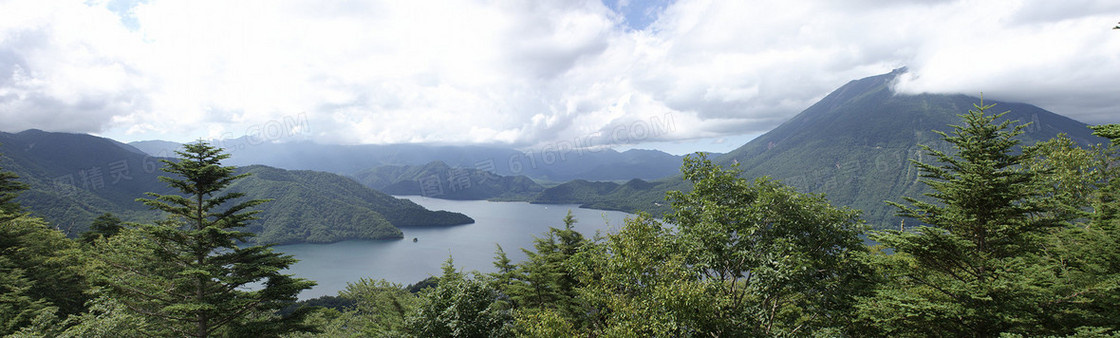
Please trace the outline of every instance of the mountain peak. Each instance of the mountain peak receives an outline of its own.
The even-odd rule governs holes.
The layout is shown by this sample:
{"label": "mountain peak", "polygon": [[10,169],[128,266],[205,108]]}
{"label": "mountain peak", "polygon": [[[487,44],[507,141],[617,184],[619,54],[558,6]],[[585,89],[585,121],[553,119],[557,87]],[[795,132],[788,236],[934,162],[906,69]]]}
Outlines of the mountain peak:
{"label": "mountain peak", "polygon": [[[746,177],[771,176],[806,192],[826,193],[833,202],[864,210],[866,219],[879,225],[899,223],[893,217],[894,210],[882,203],[883,199],[898,200],[903,196],[920,196],[924,188],[918,184],[917,172],[908,161],[912,159],[922,160],[921,143],[942,150],[949,150],[948,146],[933,130],[950,131],[949,124],[959,124],[959,117],[980,102],[979,98],[957,94],[898,94],[891,90],[892,82],[907,69],[901,67],[891,72],[852,81],[837,89],[820,101],[771,131],[718,159],[722,163],[739,162]],[[1080,144],[1100,143],[1104,141],[1091,135],[1087,125],[1029,104],[984,100],[997,105],[992,112],[1010,111],[1000,119],[1031,123],[1018,138],[1026,145],[1053,138],[1061,132]]]}

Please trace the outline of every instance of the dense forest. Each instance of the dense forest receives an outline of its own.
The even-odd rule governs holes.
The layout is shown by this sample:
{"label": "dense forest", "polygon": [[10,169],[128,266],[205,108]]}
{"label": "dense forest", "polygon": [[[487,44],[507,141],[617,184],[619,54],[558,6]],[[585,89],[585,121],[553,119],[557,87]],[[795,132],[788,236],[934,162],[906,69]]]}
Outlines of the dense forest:
{"label": "dense forest", "polygon": [[178,160],[165,160],[161,180],[173,191],[136,196],[140,204],[167,213],[167,219],[141,224],[123,224],[112,215],[100,217],[75,241],[12,201],[26,186],[12,173],[0,172],[0,334],[17,336],[106,337],[153,336],[286,336],[551,337],[574,336],[1120,336],[1120,133],[1120,124],[1094,127],[1094,132],[1112,142],[1085,148],[1063,136],[1028,146],[1015,138],[1029,125],[1005,120],[981,102],[939,137],[950,147],[924,147],[924,160],[913,163],[929,193],[888,202],[907,222],[896,229],[870,231],[859,210],[831,205],[823,195],[802,193],[771,178],[748,179],[735,164],[720,166],[702,154],[686,158],[681,169],[687,191],[669,191],[663,219],[640,214],[614,233],[590,237],[573,230],[574,217],[538,236],[525,261],[514,263],[496,246],[493,274],[460,271],[449,257],[440,276],[409,286],[365,279],[353,282],[339,295],[298,302],[295,296],[315,283],[281,272],[296,260],[266,247],[243,244],[255,235],[244,230],[270,202],[230,189],[249,174],[268,175],[259,171],[239,172],[221,162],[230,156],[205,143],[185,144]]}

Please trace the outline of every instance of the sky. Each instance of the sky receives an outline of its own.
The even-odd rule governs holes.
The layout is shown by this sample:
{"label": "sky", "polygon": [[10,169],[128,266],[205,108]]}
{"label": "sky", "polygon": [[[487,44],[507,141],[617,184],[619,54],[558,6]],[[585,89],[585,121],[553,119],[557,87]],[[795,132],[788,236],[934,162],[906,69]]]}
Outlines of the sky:
{"label": "sky", "polygon": [[1026,102],[1090,124],[1120,122],[1120,30],[1111,29],[1120,21],[1120,1],[987,0],[983,1],[885,0],[816,1],[604,0],[517,1],[513,0],[308,1],[0,0],[0,131],[12,132],[28,129],[96,134],[122,141],[162,139],[180,142],[248,136],[271,142],[305,141],[342,144],[401,143],[476,144],[532,148],[558,143],[615,148],[655,148],[678,154],[694,151],[727,152],[782,123],[846,82],[906,66],[909,71],[894,87],[898,93],[960,93],[999,100]]}

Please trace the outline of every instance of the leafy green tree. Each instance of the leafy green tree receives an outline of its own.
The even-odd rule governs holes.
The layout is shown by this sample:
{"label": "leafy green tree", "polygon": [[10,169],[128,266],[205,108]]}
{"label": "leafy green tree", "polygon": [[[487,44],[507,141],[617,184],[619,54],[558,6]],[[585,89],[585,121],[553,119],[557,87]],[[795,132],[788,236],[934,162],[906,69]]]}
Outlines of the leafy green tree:
{"label": "leafy green tree", "polygon": [[351,322],[354,327],[360,327],[362,335],[380,337],[390,335],[400,335],[408,329],[405,325],[409,315],[417,309],[419,298],[410,292],[402,285],[393,283],[383,280],[376,281],[363,278],[356,282],[348,284],[346,289],[340,292],[340,297],[355,300],[355,306],[352,312],[357,318]]}
{"label": "leafy green tree", "polygon": [[108,238],[117,235],[123,227],[121,219],[109,213],[104,213],[96,218],[91,225],[89,231],[82,233],[79,237],[79,241],[85,243],[91,243],[96,240],[103,238]]}
{"label": "leafy green tree", "polygon": [[152,198],[138,200],[155,209],[169,213],[171,217],[164,221],[124,231],[101,246],[103,268],[98,269],[100,278],[110,295],[130,310],[151,320],[166,331],[154,333],[201,337],[216,335],[241,335],[272,336],[286,332],[311,330],[301,322],[308,311],[301,310],[282,317],[272,316],[273,312],[295,300],[298,293],[315,283],[280,273],[296,261],[293,257],[273,252],[269,246],[238,246],[254,234],[238,230],[254,219],[255,211],[247,210],[267,200],[239,200],[244,194],[223,192],[232,182],[246,175],[234,175],[234,168],[220,165],[229,155],[203,142],[184,145],[178,161],[163,160],[165,171],[178,177],[159,177],[182,195],[164,195],[149,193]]}
{"label": "leafy green tree", "polygon": [[865,267],[858,258],[866,252],[859,236],[865,227],[855,210],[833,207],[821,195],[803,194],[767,178],[759,178],[752,183],[740,177],[738,168],[724,169],[716,166],[701,154],[697,157],[687,157],[682,168],[685,179],[692,182],[693,189],[687,193],[674,191],[667,194],[675,211],[665,218],[678,226],[682,249],[686,252],[687,262],[706,280],[712,282],[721,298],[727,301],[719,313],[736,327],[737,333],[756,335],[792,335],[821,330],[846,324],[846,317],[857,296],[866,289]]}
{"label": "leafy green tree", "polygon": [[26,278],[23,270],[17,267],[6,257],[0,256],[0,335],[8,335],[30,324],[33,319],[42,315],[53,313],[49,303],[44,298],[34,298],[30,294],[30,290],[34,283]]}
{"label": "leafy green tree", "polygon": [[144,326],[149,325],[143,317],[131,312],[118,302],[111,298],[100,296],[87,303],[88,311],[67,317],[63,321],[53,314],[40,316],[30,325],[24,327],[18,332],[6,337],[28,337],[49,337],[70,338],[74,337],[91,338],[119,338],[146,337],[140,333],[145,331]]}
{"label": "leafy green tree", "polygon": [[[90,298],[85,294],[88,284],[82,273],[85,262],[77,245],[56,229],[51,228],[42,220],[25,214],[16,216],[0,211],[0,278],[6,282],[0,284],[0,307],[7,307],[0,315],[4,329],[11,330],[30,323],[28,315],[34,312],[36,317],[47,313],[40,311],[47,307],[51,308],[49,312],[61,318],[85,311],[85,302]],[[12,333],[1,330],[0,334]]]}
{"label": "leafy green tree", "polygon": [[[583,328],[593,336],[640,336],[659,337],[682,336],[734,336],[735,332],[721,313],[727,300],[717,293],[718,283],[702,279],[702,275],[686,263],[686,255],[675,235],[666,227],[648,215],[641,214],[636,218],[627,220],[617,234],[607,234],[603,241],[590,244],[573,258],[572,263],[580,281],[579,298],[590,305],[592,315],[591,324]],[[517,314],[520,332],[532,336],[545,336],[556,330],[570,330],[571,323],[561,322],[550,312]]]}
{"label": "leafy green tree", "polygon": [[450,258],[444,265],[443,274],[440,278],[438,286],[422,290],[418,308],[406,322],[411,334],[420,337],[501,337],[512,336],[512,318],[508,309],[498,300],[499,292],[487,283],[476,278],[471,278],[455,270],[452,262]]}
{"label": "leafy green tree", "polygon": [[[1110,328],[1114,330],[1120,327],[1120,230],[1117,224],[1117,202],[1120,198],[1117,193],[1120,182],[1120,169],[1116,165],[1118,148],[1116,144],[1084,148],[1061,135],[1055,139],[1030,147],[1026,152],[1033,157],[1027,168],[1040,174],[1047,207],[1065,225],[1048,237],[1044,255],[1045,263],[1055,275],[1050,292],[1056,297],[1047,313],[1045,325],[1046,331],[1063,334],[1089,329]],[[1099,135],[1108,137],[1107,128],[1094,127]]]}
{"label": "leafy green tree", "polygon": [[555,310],[546,308],[540,309],[529,309],[517,311],[514,316],[514,333],[519,337],[549,338],[556,337],[573,337],[579,335],[572,323]]}
{"label": "leafy green tree", "polygon": [[935,201],[905,198],[908,205],[892,202],[899,210],[899,215],[916,219],[931,226],[919,226],[910,231],[887,231],[871,236],[885,248],[893,249],[895,254],[872,257],[887,282],[860,305],[860,315],[868,330],[874,329],[885,335],[927,335],[932,332],[948,336],[993,336],[1005,332],[1038,332],[1053,299],[1045,284],[1054,280],[1040,255],[1046,243],[1046,237],[1057,225],[1055,218],[1047,216],[1037,172],[1022,169],[1028,154],[1018,152],[1015,136],[1021,134],[1025,125],[1012,126],[1013,121],[996,122],[1003,114],[985,114],[992,106],[981,103],[962,117],[964,125],[954,127],[952,134],[937,132],[957,150],[952,154],[922,146],[940,164],[912,161],[922,172],[923,182],[934,191],[925,195]]}

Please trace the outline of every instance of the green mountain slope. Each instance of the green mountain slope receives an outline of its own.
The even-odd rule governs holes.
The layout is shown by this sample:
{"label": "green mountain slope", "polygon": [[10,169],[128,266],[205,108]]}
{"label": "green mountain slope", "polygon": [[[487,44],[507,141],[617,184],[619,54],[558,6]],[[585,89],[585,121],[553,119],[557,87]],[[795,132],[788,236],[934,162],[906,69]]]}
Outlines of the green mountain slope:
{"label": "green mountain slope", "polygon": [[[146,222],[162,217],[135,200],[146,192],[171,193],[164,183],[157,181],[161,174],[158,159],[144,154],[132,147],[107,139],[87,135],[58,133],[30,130],[14,134],[0,132],[0,167],[16,173],[32,187],[16,200],[33,213],[46,219],[72,236],[85,231],[94,218],[104,212],[112,212],[127,221]],[[275,200],[261,206],[260,220],[254,222],[251,230],[258,233],[257,241],[267,243],[328,242],[349,239],[400,238],[399,226],[439,226],[472,223],[472,219],[462,214],[428,210],[410,201],[399,199],[365,187],[351,179],[333,174],[308,171],[289,171],[261,166],[239,168],[254,175],[238,181],[230,188],[248,193],[248,198],[265,198]]]}
{"label": "green mountain slope", "polygon": [[[875,227],[897,227],[901,219],[894,216],[895,209],[885,204],[884,200],[900,201],[902,196],[920,196],[925,186],[918,182],[918,171],[908,160],[913,159],[926,161],[918,145],[923,144],[948,152],[949,146],[932,130],[951,131],[949,124],[959,124],[958,114],[966,113],[980,98],[963,95],[895,95],[890,88],[891,81],[905,70],[897,70],[892,73],[851,81],[782,125],[716,160],[722,164],[739,163],[747,177],[771,176],[804,192],[825,193],[834,204],[850,206],[864,211],[864,217]],[[1003,118],[1033,123],[1020,138],[1025,146],[1065,133],[1082,145],[1103,142],[1092,134],[1086,125],[1032,105],[985,100],[985,103],[996,103],[995,112],[1011,111]]]}
{"label": "green mountain slope", "polygon": [[[925,160],[918,144],[925,144],[941,150],[950,149],[933,130],[950,131],[949,124],[959,123],[958,114],[965,113],[981,100],[977,97],[962,95],[897,95],[890,90],[891,81],[906,70],[901,69],[890,73],[849,82],[780,126],[733,151],[714,159],[721,165],[739,164],[746,177],[770,176],[803,192],[824,193],[833,204],[850,206],[864,211],[863,217],[873,226],[881,228],[897,227],[901,219],[894,216],[895,210],[882,201],[900,201],[902,196],[920,196],[926,189],[918,181],[918,172],[909,159]],[[654,181],[649,189],[623,189],[621,185],[580,181],[574,181],[544,190],[535,201],[542,202],[580,203],[587,207],[621,210],[631,212],[642,210],[656,214],[664,209],[664,192],[689,188],[679,177]],[[1086,125],[1032,105],[985,100],[985,103],[996,103],[995,112],[1011,111],[1003,118],[1032,123],[1021,136],[1024,146],[1049,139],[1063,132],[1081,144],[1096,144],[1104,140],[1090,134]]]}
{"label": "green mountain slope", "polygon": [[687,190],[691,188],[680,177],[660,180],[651,182],[638,179],[634,179],[623,184],[611,182],[598,182],[582,180],[570,181],[545,190],[529,201],[532,203],[551,204],[578,204],[585,208],[631,212],[644,211],[655,215],[659,215],[670,210],[668,204],[665,200],[665,192],[673,190]]}
{"label": "green mountain slope", "polygon": [[290,171],[263,166],[252,166],[239,169],[252,175],[234,183],[229,189],[255,197],[267,197],[275,200],[260,206],[261,220],[254,222],[250,230],[258,234],[257,241],[268,243],[310,242],[323,243],[348,239],[399,238],[403,236],[397,226],[440,226],[473,223],[472,219],[462,214],[443,211],[430,211],[410,201],[396,198],[361,186],[352,180],[335,174],[311,171]]}
{"label": "green mountain slope", "polygon": [[441,161],[435,161],[422,166],[381,166],[363,171],[353,175],[359,182],[371,188],[393,195],[420,195],[455,200],[481,200],[486,199],[523,200],[542,191],[543,187],[525,176],[501,176],[488,171],[470,168],[453,168]]}

